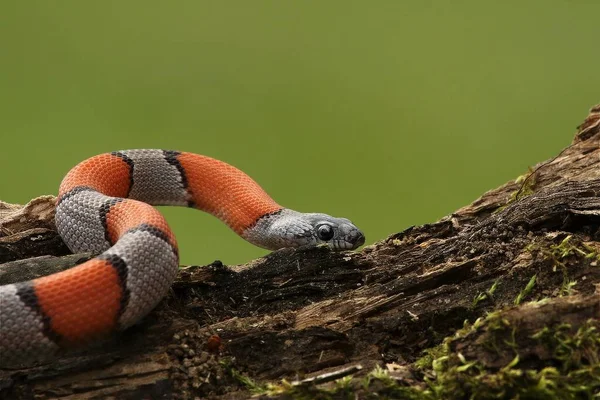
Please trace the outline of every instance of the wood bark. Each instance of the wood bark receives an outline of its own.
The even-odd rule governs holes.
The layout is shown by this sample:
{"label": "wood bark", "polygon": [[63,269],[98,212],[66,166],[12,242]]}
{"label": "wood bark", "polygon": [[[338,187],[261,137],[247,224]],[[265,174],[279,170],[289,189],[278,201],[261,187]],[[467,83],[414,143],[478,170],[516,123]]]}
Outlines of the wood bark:
{"label": "wood bark", "polygon": [[[408,228],[357,252],[333,252],[325,248],[280,250],[241,266],[223,266],[219,261],[207,266],[183,267],[169,295],[143,323],[94,348],[67,354],[53,362],[32,367],[0,370],[0,398],[12,399],[171,398],[248,398],[251,394],[232,370],[259,382],[284,379],[292,381],[352,367],[358,377],[379,365],[398,365],[405,372],[396,378],[405,385],[422,385],[425,377],[411,366],[427,350],[453,335],[465,325],[500,309],[504,319],[532,335],[545,327],[568,322],[573,329],[600,318],[600,214],[600,106],[595,106],[577,132],[572,144],[552,159],[534,167],[522,177],[482,195],[479,199],[437,222]],[[42,196],[23,206],[0,203],[0,284],[29,279],[69,267],[89,258],[89,254],[71,255],[54,230],[54,196]],[[492,352],[483,345],[486,331],[451,344],[464,356],[490,368],[502,368],[512,361],[513,352]],[[547,350],[523,338],[520,358],[534,368],[543,368],[551,357]],[[546,299],[535,304],[528,301]]]}

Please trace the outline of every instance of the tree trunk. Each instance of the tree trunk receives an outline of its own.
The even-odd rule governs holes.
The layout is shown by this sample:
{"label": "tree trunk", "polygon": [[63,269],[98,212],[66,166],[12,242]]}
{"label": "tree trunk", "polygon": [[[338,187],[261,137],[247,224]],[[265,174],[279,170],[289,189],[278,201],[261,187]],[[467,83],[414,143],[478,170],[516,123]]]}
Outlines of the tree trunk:
{"label": "tree trunk", "polygon": [[[492,191],[436,223],[413,227],[356,252],[333,252],[325,248],[279,250],[243,266],[228,267],[216,262],[208,266],[182,268],[169,296],[142,323],[96,348],[69,354],[51,363],[28,368],[0,370],[0,399],[173,398],[248,398],[252,393],[283,398],[367,398],[371,396],[418,398],[589,398],[600,393],[600,108],[596,106],[579,129],[571,146],[523,176]],[[22,207],[0,202],[0,264],[0,284],[23,280],[66,268],[86,260],[90,255],[70,255],[53,228],[54,196],[43,196]]]}

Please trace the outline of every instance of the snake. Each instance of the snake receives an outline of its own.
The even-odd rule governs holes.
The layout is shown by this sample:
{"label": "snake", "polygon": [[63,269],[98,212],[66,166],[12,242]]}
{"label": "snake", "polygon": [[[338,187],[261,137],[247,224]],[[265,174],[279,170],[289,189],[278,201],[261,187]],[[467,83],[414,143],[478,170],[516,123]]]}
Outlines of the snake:
{"label": "snake", "polygon": [[84,160],[71,169],[61,182],[56,202],[55,225],[61,238],[73,253],[91,252],[95,257],[70,269],[31,280],[0,286],[0,366],[50,360],[71,349],[85,347],[139,323],[166,295],[179,270],[179,253],[175,237],[163,216],[152,206],[165,205],[192,207],[216,216],[242,238],[255,245],[270,250],[293,247],[326,245],[333,250],[352,250],[364,244],[365,236],[350,220],[321,213],[303,213],[280,206],[248,175],[230,164],[210,157],[187,152],[153,149],[134,149],[101,154]]}

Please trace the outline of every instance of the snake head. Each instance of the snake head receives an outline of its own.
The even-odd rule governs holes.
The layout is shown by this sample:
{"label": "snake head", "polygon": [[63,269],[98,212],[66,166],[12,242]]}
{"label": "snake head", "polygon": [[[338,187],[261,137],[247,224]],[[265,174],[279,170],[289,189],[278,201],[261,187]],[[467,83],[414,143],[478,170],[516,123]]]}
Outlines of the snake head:
{"label": "snake head", "polygon": [[307,245],[326,245],[335,250],[351,250],[363,245],[365,241],[365,237],[361,230],[354,225],[351,221],[345,218],[338,218],[319,213],[304,213],[301,219],[305,221],[306,225],[304,233],[308,241]]}
{"label": "snake head", "polygon": [[338,218],[319,213],[302,213],[287,209],[283,209],[276,213],[262,218],[257,223],[244,237],[253,244],[272,250],[289,247],[326,245],[335,250],[352,250],[364,244],[366,236],[351,221],[345,218]]}

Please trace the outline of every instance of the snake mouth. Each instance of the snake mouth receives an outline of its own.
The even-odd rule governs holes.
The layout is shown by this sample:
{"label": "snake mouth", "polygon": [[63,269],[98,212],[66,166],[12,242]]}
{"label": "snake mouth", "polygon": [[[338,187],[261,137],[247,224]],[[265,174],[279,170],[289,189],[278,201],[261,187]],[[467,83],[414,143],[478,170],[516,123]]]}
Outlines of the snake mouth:
{"label": "snake mouth", "polygon": [[364,234],[360,231],[356,231],[351,235],[341,240],[337,240],[330,242],[330,246],[335,250],[353,250],[361,246],[365,243],[365,238]]}

